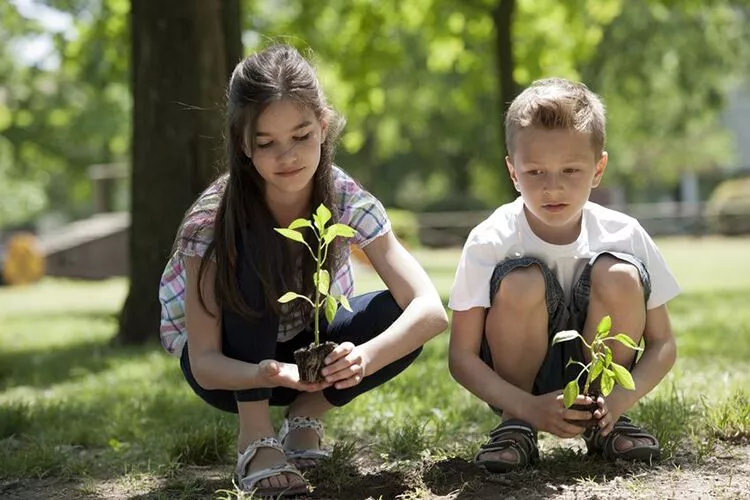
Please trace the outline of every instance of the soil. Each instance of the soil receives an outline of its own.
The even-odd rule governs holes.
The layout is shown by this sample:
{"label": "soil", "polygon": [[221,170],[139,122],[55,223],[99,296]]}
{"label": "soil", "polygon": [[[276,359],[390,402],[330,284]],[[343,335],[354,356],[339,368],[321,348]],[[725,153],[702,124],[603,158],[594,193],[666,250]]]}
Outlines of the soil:
{"label": "soil", "polygon": [[[461,458],[417,462],[396,466],[392,463],[384,465],[374,457],[360,458],[350,469],[334,476],[317,477],[314,470],[307,475],[316,487],[308,498],[357,500],[361,499],[410,500],[420,498],[436,500],[459,499],[567,499],[750,498],[750,445],[729,446],[699,463],[694,457],[678,457],[654,466],[621,462],[609,463],[583,456],[578,447],[556,448],[544,451],[542,461],[538,467],[508,474],[490,474]],[[233,490],[229,474],[232,465],[206,467],[184,467],[171,478],[138,480],[116,477],[105,479],[88,478],[84,481],[66,481],[58,478],[0,481],[0,497],[7,500],[52,499],[166,499],[232,498],[218,490]]]}
{"label": "soil", "polygon": [[308,347],[297,349],[294,353],[295,360],[299,368],[300,378],[302,381],[315,383],[324,381],[324,378],[320,372],[325,365],[324,361],[326,357],[335,349],[338,344],[328,341],[315,346],[312,342]]}

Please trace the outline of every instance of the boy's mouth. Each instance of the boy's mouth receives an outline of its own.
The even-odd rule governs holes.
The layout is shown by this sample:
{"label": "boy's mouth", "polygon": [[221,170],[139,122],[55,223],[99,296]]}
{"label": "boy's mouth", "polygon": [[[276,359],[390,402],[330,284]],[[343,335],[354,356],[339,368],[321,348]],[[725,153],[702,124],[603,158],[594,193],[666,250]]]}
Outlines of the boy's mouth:
{"label": "boy's mouth", "polygon": [[559,212],[565,209],[568,205],[565,203],[548,203],[550,204],[546,204],[542,205],[542,208],[549,212],[553,212],[554,213]]}

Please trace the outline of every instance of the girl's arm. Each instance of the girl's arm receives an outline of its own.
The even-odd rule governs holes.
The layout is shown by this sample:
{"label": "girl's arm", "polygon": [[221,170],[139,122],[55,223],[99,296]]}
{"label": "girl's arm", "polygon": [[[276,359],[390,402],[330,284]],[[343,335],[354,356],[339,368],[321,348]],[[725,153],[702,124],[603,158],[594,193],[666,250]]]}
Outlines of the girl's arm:
{"label": "girl's arm", "polygon": [[302,391],[313,392],[326,388],[328,384],[310,384],[300,382],[297,365],[264,359],[260,364],[250,363],[227,357],[222,352],[220,312],[215,301],[214,291],[215,263],[209,263],[202,283],[204,303],[213,317],[200,305],[197,286],[200,257],[186,257],[185,261],[186,269],[186,297],[185,301],[186,327],[188,334],[188,354],[193,375],[200,386],[206,389],[239,390],[283,386]]}
{"label": "girl's arm", "polygon": [[208,390],[214,389],[239,390],[263,387],[259,374],[258,365],[229,358],[222,354],[221,343],[221,316],[215,301],[214,286],[216,267],[213,262],[208,263],[205,275],[201,281],[204,302],[213,317],[200,305],[197,284],[201,257],[185,257],[186,273],[186,285],[185,308],[190,364],[194,377],[200,386]]}
{"label": "girl's arm", "polygon": [[419,263],[401,244],[392,231],[374,240],[364,248],[364,252],[398,304],[404,311],[398,319],[380,335],[362,345],[367,358],[367,374],[373,373],[394,361],[407,355],[447,328],[448,319],[438,293],[429,277]]}

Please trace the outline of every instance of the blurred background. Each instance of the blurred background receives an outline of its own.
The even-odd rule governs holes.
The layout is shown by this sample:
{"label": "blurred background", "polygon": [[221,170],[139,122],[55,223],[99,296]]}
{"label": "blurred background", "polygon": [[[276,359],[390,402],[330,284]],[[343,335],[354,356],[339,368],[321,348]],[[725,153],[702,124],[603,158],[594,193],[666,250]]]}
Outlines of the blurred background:
{"label": "blurred background", "polygon": [[[542,437],[542,447],[551,452],[541,475],[519,476],[517,481],[486,481],[487,496],[539,497],[681,497],[740,498],[750,489],[750,255],[750,0],[0,0],[0,498],[205,498],[232,487],[230,472],[236,457],[234,417],[204,405],[185,383],[176,361],[158,347],[158,284],[184,211],[222,169],[223,99],[228,76],[240,58],[276,40],[293,44],[313,60],[330,101],[347,120],[336,161],[385,203],[397,234],[427,270],[446,304],[462,243],[473,226],[514,195],[504,165],[503,113],[507,104],[534,79],[557,76],[580,80],[604,98],[607,107],[609,168],[592,199],[635,216],[650,231],[685,292],[669,305],[680,354],[676,366],[657,388],[632,411],[633,418],[655,432],[663,447],[663,467],[629,473],[569,453],[573,443]],[[358,473],[327,473],[315,486],[319,498],[430,498],[470,498],[478,476],[470,462],[496,416],[452,379],[447,368],[448,335],[429,341],[418,361],[384,388],[369,392],[326,420],[327,434],[346,451],[340,463],[349,464],[356,449],[364,458]],[[364,257],[356,253],[356,292],[384,286]],[[426,471],[417,482],[413,470]]]}
{"label": "blurred background", "polygon": [[502,121],[505,105],[535,78],[559,76],[580,80],[602,96],[607,107],[609,166],[602,186],[594,192],[593,200],[635,215],[653,235],[737,235],[750,232],[750,3],[746,0],[470,0],[264,0],[161,1],[95,0],[11,0],[0,3],[0,267],[5,285],[35,281],[45,275],[92,279],[132,275],[130,303],[139,317],[131,337],[140,340],[150,337],[158,309],[154,292],[182,212],[221,168],[221,110],[226,78],[239,58],[276,39],[294,44],[314,60],[329,99],[347,121],[336,160],[388,206],[398,234],[413,248],[453,248],[461,246],[468,231],[494,208],[515,196],[505,172]]}

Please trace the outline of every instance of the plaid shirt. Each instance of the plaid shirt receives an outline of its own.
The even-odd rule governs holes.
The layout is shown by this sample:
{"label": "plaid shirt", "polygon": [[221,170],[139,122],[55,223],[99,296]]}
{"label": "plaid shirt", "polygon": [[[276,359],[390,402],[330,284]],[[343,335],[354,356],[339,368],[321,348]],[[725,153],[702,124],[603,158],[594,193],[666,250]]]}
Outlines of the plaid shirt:
{"label": "plaid shirt", "polygon": [[[185,305],[186,275],[184,257],[203,257],[213,237],[215,217],[229,177],[225,175],[208,187],[189,210],[176,236],[174,251],[165,268],[160,282],[159,295],[161,310],[160,338],[163,346],[171,355],[180,356],[186,340]],[[332,172],[341,222],[355,229],[355,236],[349,241],[362,248],[378,237],[391,231],[391,225],[384,208],[377,198],[362,188],[342,170],[334,166]],[[355,290],[349,248],[347,244],[342,265],[335,274],[331,287],[331,294],[351,296]],[[307,327],[310,320],[305,320],[300,314],[282,314],[279,322],[278,341],[288,340]]]}

